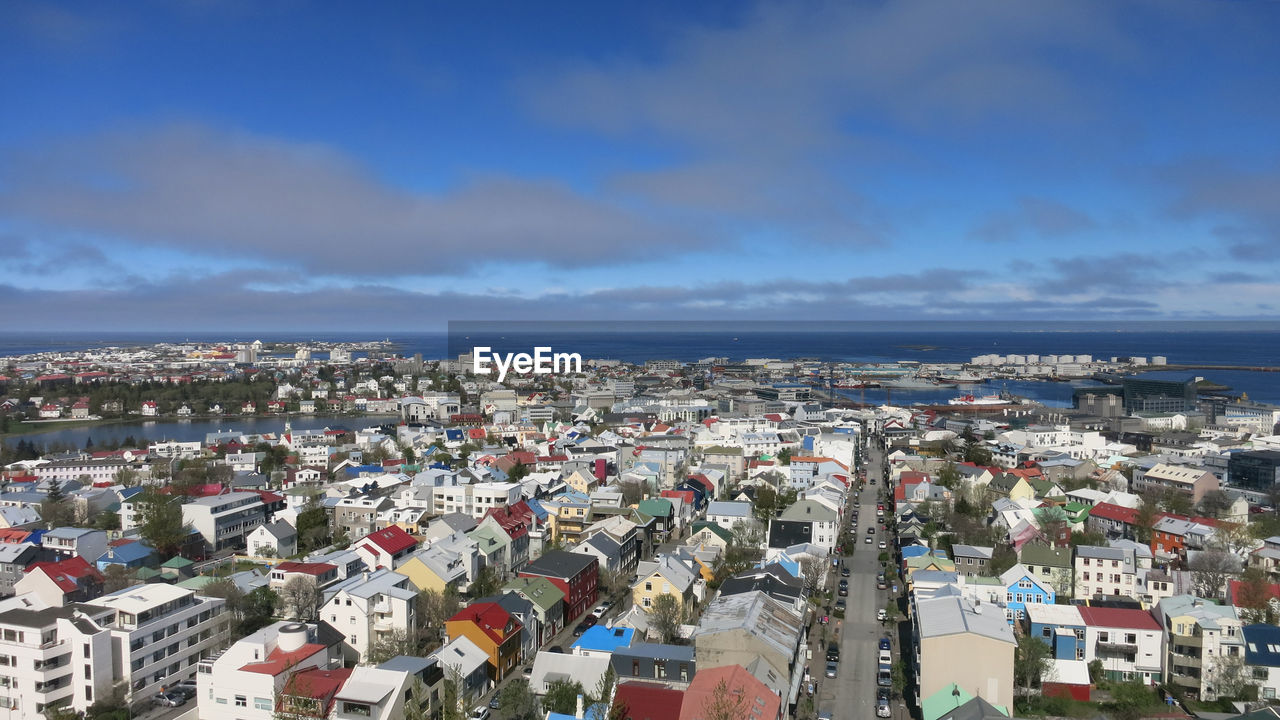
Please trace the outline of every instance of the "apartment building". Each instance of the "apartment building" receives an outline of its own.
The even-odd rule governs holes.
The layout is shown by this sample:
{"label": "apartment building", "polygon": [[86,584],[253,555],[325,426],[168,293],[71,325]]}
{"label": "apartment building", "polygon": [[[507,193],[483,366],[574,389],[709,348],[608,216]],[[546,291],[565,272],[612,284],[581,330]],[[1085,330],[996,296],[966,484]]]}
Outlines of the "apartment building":
{"label": "apartment building", "polygon": [[1137,597],[1137,573],[1135,553],[1133,549],[1095,546],[1077,546],[1074,564],[1075,596],[1079,598],[1089,598],[1094,596]]}
{"label": "apartment building", "polygon": [[30,607],[19,607],[0,612],[0,707],[14,720],[44,720],[45,710],[60,707],[83,712],[98,699],[109,693],[113,682],[111,669],[112,637],[106,626],[113,614],[110,610],[77,605],[63,607],[41,608],[34,605]]}
{"label": "apartment building", "polygon": [[482,482],[478,483],[434,488],[433,499],[434,512],[438,515],[449,513],[462,513],[479,520],[493,508],[503,508],[520,502],[522,498],[521,485],[517,483]]}
{"label": "apartment building", "polygon": [[1244,647],[1242,625],[1234,607],[1186,594],[1162,599],[1153,613],[1162,624],[1167,635],[1168,656],[1165,666],[1165,682],[1175,683],[1206,702],[1216,699],[1214,688],[1220,658],[1244,657]]}
{"label": "apartment building", "polygon": [[182,504],[183,521],[203,536],[207,550],[211,552],[227,549],[245,548],[247,535],[266,521],[267,508],[259,494],[251,492],[231,492],[225,494],[194,499]]}
{"label": "apartment building", "polygon": [[408,578],[385,568],[371,573],[367,572],[350,578],[334,586],[332,594],[321,608],[320,618],[343,636],[344,656],[357,662],[364,662],[372,645],[397,633],[412,634],[416,628],[416,605],[417,591]]}
{"label": "apartment building", "polygon": [[114,615],[106,622],[111,633],[112,653],[119,661],[114,668],[112,681],[126,683],[132,701],[150,698],[164,686],[193,676],[197,664],[224,641],[230,618],[224,611],[224,599],[198,596],[192,590],[165,584],[149,584],[130,587],[93,601],[87,605],[114,611]]}
{"label": "apartment building", "polygon": [[207,658],[198,664],[197,682],[198,720],[274,720],[276,713],[275,701],[292,674],[312,669],[324,670],[341,667],[340,653],[337,647],[321,640],[317,626],[298,623],[278,622],[257,631],[239,640],[218,655]]}

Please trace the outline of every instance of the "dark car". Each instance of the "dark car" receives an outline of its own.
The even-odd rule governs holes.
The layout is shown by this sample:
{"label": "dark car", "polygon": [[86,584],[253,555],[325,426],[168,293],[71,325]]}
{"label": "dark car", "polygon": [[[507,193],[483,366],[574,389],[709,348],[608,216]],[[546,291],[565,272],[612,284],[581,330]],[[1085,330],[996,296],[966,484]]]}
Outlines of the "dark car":
{"label": "dark car", "polygon": [[589,629],[595,624],[591,623],[582,622],[577,625],[574,629],[573,634],[574,637],[580,637]]}
{"label": "dark car", "polygon": [[829,661],[839,662],[840,652],[838,643],[832,642],[828,645],[826,658]]}
{"label": "dark car", "polygon": [[500,704],[499,697],[496,693],[487,706],[491,709],[500,709]]}
{"label": "dark car", "polygon": [[875,533],[876,529],[873,525],[872,527],[868,527],[866,531],[868,535],[872,535]]}
{"label": "dark car", "polygon": [[891,650],[891,640],[887,637],[882,637],[879,641],[879,650]]}
{"label": "dark car", "polygon": [[564,649],[558,645],[554,645],[548,648],[548,652],[555,653],[559,653],[564,654]]}
{"label": "dark car", "polygon": [[839,587],[847,589],[847,588],[849,584],[847,580],[843,579],[839,581]]}
{"label": "dark car", "polygon": [[835,609],[843,612],[846,608],[846,602],[844,598],[839,598],[835,605]]}
{"label": "dark car", "polygon": [[846,578],[850,576],[850,571],[848,567],[842,567],[840,572],[841,576]]}
{"label": "dark car", "polygon": [[847,585],[842,585],[838,591],[838,596],[844,597],[848,595],[848,589]]}

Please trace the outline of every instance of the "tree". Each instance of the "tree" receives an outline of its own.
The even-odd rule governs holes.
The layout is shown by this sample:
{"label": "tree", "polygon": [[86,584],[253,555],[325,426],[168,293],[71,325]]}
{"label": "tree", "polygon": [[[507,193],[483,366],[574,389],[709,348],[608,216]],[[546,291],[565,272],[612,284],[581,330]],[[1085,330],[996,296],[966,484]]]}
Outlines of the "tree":
{"label": "tree", "polygon": [[792,450],[789,448],[783,448],[778,452],[776,457],[780,465],[785,466],[789,466],[792,456]]}
{"label": "tree", "polygon": [[1220,547],[1213,547],[1198,553],[1188,564],[1188,568],[1191,572],[1193,585],[1197,596],[1208,599],[1219,599],[1223,597],[1227,580],[1236,572],[1238,565],[1238,558]]}
{"label": "tree", "polygon": [[1230,495],[1220,489],[1206,492],[1199,503],[1200,512],[1206,516],[1216,518],[1231,507],[1233,501]]}
{"label": "tree", "polygon": [[517,678],[507,683],[499,693],[500,704],[503,712],[509,720],[533,720],[539,716],[539,706],[538,699],[529,686],[528,681],[522,678]]}
{"label": "tree", "polygon": [[940,470],[938,474],[938,483],[944,487],[954,490],[960,485],[961,479],[960,474],[953,462],[947,462]]}
{"label": "tree", "polygon": [[403,706],[402,720],[431,720],[432,714],[430,706],[430,693],[427,687],[420,677],[415,676],[411,684]]}
{"label": "tree", "polygon": [[1115,683],[1111,688],[1112,700],[1110,704],[1114,720],[1136,720],[1157,703],[1157,699],[1151,688],[1138,679]]}
{"label": "tree", "polygon": [[992,557],[988,567],[988,573],[993,576],[998,576],[1014,566],[1018,562],[1016,553],[1011,546],[1006,543],[998,543],[994,546]]}
{"label": "tree", "polygon": [[677,635],[682,614],[679,602],[673,595],[663,593],[654,598],[652,605],[647,611],[648,621],[651,632],[657,635],[659,643],[667,643]]}
{"label": "tree", "polygon": [[1211,696],[1205,699],[1229,699],[1250,701],[1257,699],[1258,690],[1256,681],[1253,677],[1251,668],[1246,664],[1243,653],[1233,656],[1221,655],[1217,657],[1208,673],[1206,695]]}
{"label": "tree", "polygon": [[777,501],[777,492],[773,487],[767,484],[756,485],[755,495],[752,512],[756,519],[762,523],[766,523],[775,516]]}
{"label": "tree", "polygon": [[632,482],[630,481],[622,481],[618,483],[623,497],[623,506],[629,506],[636,505],[643,500],[646,493],[646,487],[643,481]]}
{"label": "tree", "polygon": [[104,572],[104,593],[112,593],[130,587],[137,584],[136,571],[123,565],[115,564],[109,564]]}
{"label": "tree", "polygon": [[580,682],[566,679],[557,679],[550,683],[547,691],[542,698],[542,707],[544,711],[571,715],[575,712],[578,695],[586,695]]}
{"label": "tree", "polygon": [[1031,694],[1035,687],[1039,685],[1044,674],[1052,665],[1052,652],[1050,646],[1036,638],[1024,635],[1020,637],[1015,651],[1014,664],[1014,686],[1021,689],[1024,696]]}
{"label": "tree", "polygon": [[400,655],[413,655],[416,651],[413,640],[406,631],[396,629],[389,632],[379,634],[370,640],[365,659],[368,664],[377,665]]}
{"label": "tree", "polygon": [[1154,526],[1158,522],[1160,509],[1158,494],[1149,492],[1143,495],[1141,503],[1136,512],[1134,523],[1137,543],[1150,544]]}
{"label": "tree", "polygon": [[604,568],[599,571],[599,586],[604,597],[609,598],[617,595],[628,587],[629,587],[628,576],[619,570],[617,571]]}
{"label": "tree", "polygon": [[313,495],[307,502],[297,516],[297,532],[300,549],[304,552],[323,547],[329,539],[328,517],[324,508],[319,502],[318,495]]}
{"label": "tree", "polygon": [[274,610],[278,602],[277,593],[266,586],[261,586],[244,595],[241,602],[242,618],[237,632],[242,636],[247,635],[265,626],[271,622]]}
{"label": "tree", "polygon": [[508,473],[508,480],[512,482],[517,482],[528,476],[530,472],[530,467],[519,460],[510,470]]}
{"label": "tree", "polygon": [[825,574],[827,561],[812,557],[804,557],[800,562],[802,573],[808,587],[811,592],[816,592]]}
{"label": "tree", "polygon": [[92,519],[91,528],[101,530],[119,530],[121,527],[120,515],[112,510],[95,514]]}
{"label": "tree", "polygon": [[468,595],[473,598],[486,597],[497,593],[501,586],[500,580],[495,569],[490,566],[484,566],[477,573],[475,578],[468,587]]}
{"label": "tree", "polygon": [[1245,569],[1235,595],[1235,602],[1240,611],[1241,619],[1245,624],[1275,624],[1278,619],[1271,603],[1270,583],[1265,571],[1255,567]]}
{"label": "tree", "polygon": [[731,689],[726,680],[722,678],[703,702],[701,720],[739,720],[750,715],[747,700],[747,694],[742,692],[738,688]]}
{"label": "tree", "polygon": [[177,554],[190,533],[191,527],[183,522],[180,498],[162,494],[152,487],[137,496],[139,533],[153,548],[165,558],[170,558]]}
{"label": "tree", "polygon": [[310,621],[315,619],[320,605],[323,601],[323,593],[315,580],[296,575],[284,584],[279,594],[279,599],[281,614],[290,614],[293,618],[304,621]]}
{"label": "tree", "polygon": [[417,606],[419,641],[419,650],[423,653],[429,652],[439,645],[444,632],[445,622],[459,611],[460,603],[456,590],[451,586],[446,586],[446,590],[442,593],[429,588],[419,592],[416,602]]}
{"label": "tree", "polygon": [[598,703],[604,703],[611,707],[616,685],[616,673],[611,664],[606,667],[606,671],[601,676],[594,690],[588,696],[585,700],[585,704],[592,707]]}
{"label": "tree", "polygon": [[52,498],[52,491],[49,497],[40,504],[39,513],[48,530],[73,524],[76,520],[76,512],[74,504],[64,498],[56,500]]}

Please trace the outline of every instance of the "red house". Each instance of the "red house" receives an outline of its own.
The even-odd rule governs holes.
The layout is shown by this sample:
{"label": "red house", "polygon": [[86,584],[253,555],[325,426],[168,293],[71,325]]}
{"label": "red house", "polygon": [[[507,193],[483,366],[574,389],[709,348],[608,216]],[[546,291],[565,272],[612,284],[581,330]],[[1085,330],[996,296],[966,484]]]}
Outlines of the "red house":
{"label": "red house", "polygon": [[598,560],[594,556],[557,550],[552,550],[526,565],[519,573],[520,577],[544,577],[548,579],[565,594],[565,605],[564,614],[566,625],[591,609],[597,601],[598,591]]}

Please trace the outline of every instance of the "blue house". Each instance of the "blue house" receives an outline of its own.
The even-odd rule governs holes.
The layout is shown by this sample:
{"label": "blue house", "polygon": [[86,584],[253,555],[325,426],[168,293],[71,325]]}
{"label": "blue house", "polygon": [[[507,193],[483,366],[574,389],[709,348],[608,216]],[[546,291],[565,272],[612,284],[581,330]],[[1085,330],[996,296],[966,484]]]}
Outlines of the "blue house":
{"label": "blue house", "polygon": [[1025,619],[1026,603],[1054,604],[1056,600],[1056,592],[1046,581],[1033,575],[1027,567],[1019,563],[1008,570],[999,577],[1006,592],[1005,603],[1006,615],[1010,623],[1021,622]]}
{"label": "blue house", "polygon": [[1053,652],[1053,658],[1059,660],[1082,660],[1085,656],[1085,622],[1077,605],[1053,605],[1032,603],[1025,608],[1026,619],[1023,626],[1027,628],[1027,637],[1036,639],[1049,645]]}
{"label": "blue house", "polygon": [[583,634],[571,647],[576,650],[585,651],[587,655],[592,652],[604,654],[611,654],[619,648],[630,646],[635,632],[634,628],[620,627],[609,627],[597,625],[586,630]]}
{"label": "blue house", "polygon": [[109,548],[104,554],[97,559],[96,564],[99,571],[105,572],[110,565],[119,565],[129,568],[139,568],[147,566],[154,562],[155,552],[152,547],[141,541],[137,541]]}

